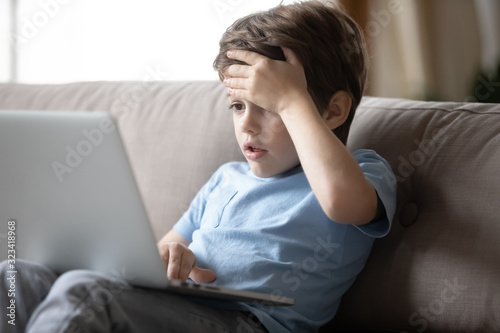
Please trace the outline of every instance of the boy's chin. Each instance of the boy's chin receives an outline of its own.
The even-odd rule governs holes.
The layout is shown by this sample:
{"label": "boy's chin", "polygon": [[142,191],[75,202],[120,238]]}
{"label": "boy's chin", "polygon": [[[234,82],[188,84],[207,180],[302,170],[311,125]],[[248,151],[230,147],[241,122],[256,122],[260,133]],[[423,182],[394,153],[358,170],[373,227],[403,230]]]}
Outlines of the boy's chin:
{"label": "boy's chin", "polygon": [[271,170],[267,170],[264,168],[254,165],[252,164],[254,163],[248,163],[250,164],[250,168],[253,174],[258,177],[261,178],[269,178],[277,175],[279,173],[273,172]]}

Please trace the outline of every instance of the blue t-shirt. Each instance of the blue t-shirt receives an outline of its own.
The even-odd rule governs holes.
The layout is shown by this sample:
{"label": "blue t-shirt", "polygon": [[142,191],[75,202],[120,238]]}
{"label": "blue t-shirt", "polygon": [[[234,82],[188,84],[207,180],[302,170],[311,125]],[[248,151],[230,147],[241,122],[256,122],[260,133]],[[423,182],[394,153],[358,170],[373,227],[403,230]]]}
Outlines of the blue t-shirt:
{"label": "blue t-shirt", "polygon": [[388,163],[372,150],[357,150],[353,155],[363,170],[365,177],[374,187],[385,209],[386,215],[381,219],[362,226],[357,226],[335,223],[326,216],[312,190],[301,167],[297,167],[275,177],[261,178],[253,175],[247,162],[232,162],[221,166],[199,192],[186,212],[173,228],[191,242],[189,248],[195,253],[199,267],[212,269],[218,275],[213,284],[236,289],[243,289],[295,298],[296,303],[292,306],[272,306],[256,303],[230,303],[236,308],[254,313],[270,332],[312,332],[330,320],[336,312],[341,298],[363,268],[371,250],[374,238],[385,236],[389,231],[396,204],[396,181]]}

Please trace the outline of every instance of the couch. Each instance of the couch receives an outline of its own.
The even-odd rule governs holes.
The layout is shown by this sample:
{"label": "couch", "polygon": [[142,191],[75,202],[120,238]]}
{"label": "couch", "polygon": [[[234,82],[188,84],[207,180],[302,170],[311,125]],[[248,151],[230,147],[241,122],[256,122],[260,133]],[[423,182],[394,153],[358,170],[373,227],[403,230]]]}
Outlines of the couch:
{"label": "couch", "polygon": [[[365,269],[344,297],[336,318],[323,328],[321,332],[373,330],[400,332],[500,332],[500,167],[500,106],[492,104],[472,104],[365,97],[356,114],[348,141],[349,149],[372,148],[389,161],[397,178],[398,204],[392,230],[387,237],[377,240]],[[155,233],[158,239],[171,228],[187,207],[198,190],[220,164],[232,160],[244,160],[233,137],[231,113],[228,109],[224,87],[218,82],[199,81],[179,82],[138,81],[134,82],[88,82],[53,85],[0,84],[0,109],[71,110],[106,110],[115,116]]]}

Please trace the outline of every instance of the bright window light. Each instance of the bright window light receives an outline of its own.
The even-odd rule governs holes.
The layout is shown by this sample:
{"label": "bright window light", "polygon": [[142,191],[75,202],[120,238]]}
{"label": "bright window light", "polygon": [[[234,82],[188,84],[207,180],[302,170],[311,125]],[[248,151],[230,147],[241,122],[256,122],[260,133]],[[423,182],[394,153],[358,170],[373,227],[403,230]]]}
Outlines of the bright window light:
{"label": "bright window light", "polygon": [[6,0],[2,0],[0,3],[0,82],[5,82],[10,81],[10,75],[11,77],[10,68],[10,7],[10,2]]}
{"label": "bright window light", "polygon": [[25,83],[58,83],[80,81],[115,80],[141,80],[152,75],[161,80],[208,80],[217,79],[217,75],[211,67],[218,50],[218,42],[225,29],[238,18],[256,11],[268,9],[279,4],[281,0],[195,0],[185,1],[133,0],[41,0],[37,1],[25,0],[18,0],[18,32],[16,40],[18,45],[18,81]]}

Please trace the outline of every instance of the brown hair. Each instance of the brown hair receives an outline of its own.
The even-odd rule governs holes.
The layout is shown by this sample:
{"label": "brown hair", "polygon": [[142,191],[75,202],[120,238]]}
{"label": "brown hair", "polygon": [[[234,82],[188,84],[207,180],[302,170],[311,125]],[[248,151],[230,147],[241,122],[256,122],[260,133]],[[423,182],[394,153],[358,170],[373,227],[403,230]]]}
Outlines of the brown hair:
{"label": "brown hair", "polygon": [[307,81],[308,90],[318,110],[322,112],[328,108],[330,99],[334,93],[340,90],[344,90],[351,96],[352,104],[348,117],[344,123],[333,131],[345,145],[353,117],[363,95],[367,72],[368,60],[366,46],[361,29],[353,20],[336,5],[328,4],[315,0],[287,5],[279,5],[267,11],[258,12],[239,19],[232,24],[223,35],[220,41],[220,51],[214,62],[214,67],[219,73],[219,77],[223,80],[223,70],[230,65],[242,62],[227,58],[226,54],[229,49],[240,49],[253,51],[275,60],[286,60],[280,47],[290,48],[297,56],[303,65]]}

